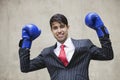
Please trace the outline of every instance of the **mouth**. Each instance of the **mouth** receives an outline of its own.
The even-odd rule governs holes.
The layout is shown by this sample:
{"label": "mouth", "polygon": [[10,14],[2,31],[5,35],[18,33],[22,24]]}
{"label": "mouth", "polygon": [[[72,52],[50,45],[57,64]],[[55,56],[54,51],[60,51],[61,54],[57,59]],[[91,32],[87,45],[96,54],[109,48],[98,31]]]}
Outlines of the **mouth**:
{"label": "mouth", "polygon": [[58,38],[63,38],[64,36],[63,32],[62,34],[58,34],[58,36],[57,34]]}
{"label": "mouth", "polygon": [[64,36],[60,34],[60,35],[57,36],[60,38],[62,38]]}

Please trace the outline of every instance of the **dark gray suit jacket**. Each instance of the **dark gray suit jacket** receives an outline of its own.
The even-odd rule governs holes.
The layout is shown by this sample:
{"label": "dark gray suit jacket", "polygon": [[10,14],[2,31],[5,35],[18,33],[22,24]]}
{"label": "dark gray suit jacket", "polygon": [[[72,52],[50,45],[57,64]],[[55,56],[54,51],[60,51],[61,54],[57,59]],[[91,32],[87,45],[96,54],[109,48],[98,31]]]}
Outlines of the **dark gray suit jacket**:
{"label": "dark gray suit jacket", "polygon": [[72,41],[75,47],[75,51],[73,56],[67,67],[64,66],[62,62],[58,59],[53,50],[55,49],[56,45],[46,48],[41,52],[41,54],[35,58],[31,60],[30,59],[30,50],[26,48],[22,49],[21,47],[19,50],[20,64],[22,73],[23,72],[29,72],[37,70],[44,68],[47,68],[50,75],[51,80],[89,80],[88,69],[90,61],[91,60],[109,60],[113,59],[113,51],[111,45],[110,39],[108,38],[109,37],[99,38],[102,48],[99,48],[94,45],[89,39],[85,39],[79,40],[72,39]]}

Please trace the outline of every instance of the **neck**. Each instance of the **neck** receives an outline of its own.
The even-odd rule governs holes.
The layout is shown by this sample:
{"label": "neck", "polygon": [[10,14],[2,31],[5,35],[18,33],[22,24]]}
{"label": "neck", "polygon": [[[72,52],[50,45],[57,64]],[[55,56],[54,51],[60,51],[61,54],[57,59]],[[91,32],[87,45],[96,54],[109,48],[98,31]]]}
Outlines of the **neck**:
{"label": "neck", "polygon": [[68,39],[70,37],[67,37],[64,41],[60,42],[61,41],[57,41],[61,44],[64,44]]}

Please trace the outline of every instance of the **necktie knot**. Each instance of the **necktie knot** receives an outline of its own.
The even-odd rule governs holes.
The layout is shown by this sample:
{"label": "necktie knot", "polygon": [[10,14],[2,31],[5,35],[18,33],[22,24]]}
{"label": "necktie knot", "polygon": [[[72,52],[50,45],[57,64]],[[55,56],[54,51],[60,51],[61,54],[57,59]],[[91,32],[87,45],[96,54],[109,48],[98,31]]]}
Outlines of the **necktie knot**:
{"label": "necktie knot", "polygon": [[63,44],[59,47],[62,49],[64,49],[65,45]]}

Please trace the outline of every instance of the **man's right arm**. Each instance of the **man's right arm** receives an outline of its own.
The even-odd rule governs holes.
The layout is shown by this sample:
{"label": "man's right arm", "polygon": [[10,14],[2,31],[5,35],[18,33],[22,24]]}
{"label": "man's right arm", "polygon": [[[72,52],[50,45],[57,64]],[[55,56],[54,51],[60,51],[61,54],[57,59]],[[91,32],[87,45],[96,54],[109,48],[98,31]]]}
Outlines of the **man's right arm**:
{"label": "man's right arm", "polygon": [[29,24],[25,25],[22,29],[22,38],[19,43],[19,48],[20,46],[19,51],[20,65],[22,73],[23,72],[28,72],[40,69],[40,68],[44,68],[45,67],[43,59],[43,57],[44,56],[40,55],[32,60],[30,60],[30,50],[32,43],[32,41],[36,39],[41,33],[41,30],[39,29],[38,28],[36,25],[32,24]]}
{"label": "man's right arm", "polygon": [[30,50],[27,48],[19,48],[19,52],[20,66],[21,72],[25,72],[25,73],[37,70],[45,67],[44,60],[43,61],[43,56],[41,54],[35,58],[31,60],[30,59]]}

